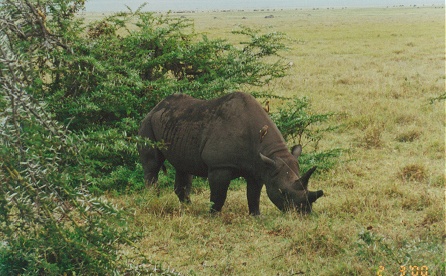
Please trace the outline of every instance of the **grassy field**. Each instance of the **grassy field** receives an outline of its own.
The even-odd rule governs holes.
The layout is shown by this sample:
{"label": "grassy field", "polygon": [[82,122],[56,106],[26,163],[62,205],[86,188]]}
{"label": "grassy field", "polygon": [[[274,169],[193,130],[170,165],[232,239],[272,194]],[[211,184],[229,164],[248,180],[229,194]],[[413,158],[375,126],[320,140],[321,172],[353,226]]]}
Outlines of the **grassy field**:
{"label": "grassy field", "polygon": [[[202,185],[194,189],[191,206],[181,206],[172,189],[162,191],[159,198],[150,191],[130,195],[109,197],[117,204],[134,215],[132,230],[142,234],[138,244],[153,261],[187,275],[375,275],[401,275],[400,270],[405,268],[408,275],[444,275],[445,263],[444,177],[445,163],[445,109],[444,102],[429,103],[431,99],[445,92],[445,8],[423,8],[353,9],[339,10],[295,10],[252,12],[198,13],[181,15],[194,19],[196,31],[205,33],[210,37],[232,37],[229,32],[241,24],[252,27],[285,32],[290,38],[290,50],[282,54],[293,64],[287,77],[270,86],[279,95],[308,97],[315,112],[335,112],[339,114],[335,123],[343,125],[340,129],[326,136],[319,144],[322,149],[345,148],[338,165],[330,171],[320,174],[310,182],[311,190],[322,189],[327,194],[314,205],[314,214],[305,217],[295,214],[283,214],[276,209],[263,191],[261,202],[262,216],[256,218],[248,216],[245,185],[233,185],[221,215],[213,216],[208,215],[209,190]],[[279,103],[272,100],[271,107],[277,108]],[[275,17],[266,19],[271,13]]]}

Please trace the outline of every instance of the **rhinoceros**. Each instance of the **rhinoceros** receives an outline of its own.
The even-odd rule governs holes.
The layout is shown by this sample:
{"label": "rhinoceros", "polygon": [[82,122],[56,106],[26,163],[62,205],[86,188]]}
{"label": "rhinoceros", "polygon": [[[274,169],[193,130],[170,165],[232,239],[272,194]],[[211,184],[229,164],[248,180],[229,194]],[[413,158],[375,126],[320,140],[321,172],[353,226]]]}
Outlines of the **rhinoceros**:
{"label": "rhinoceros", "polygon": [[220,212],[227,196],[227,191],[231,180],[240,177],[245,178],[247,183],[247,194],[249,213],[253,215],[260,215],[259,202],[262,188],[265,184],[268,197],[277,208],[283,211],[293,209],[303,213],[311,212],[313,203],[323,195],[323,191],[308,191],[307,187],[310,176],[315,171],[314,167],[301,176],[299,172],[298,158],[303,148],[299,145],[293,147],[290,152],[283,137],[275,124],[254,97],[247,93],[235,92],[212,100],[200,100],[184,94],[175,94],[167,97],[156,105],[141,122],[139,135],[153,141],[165,143],[165,147],[138,146],[139,153],[144,172],[146,186],[154,185],[158,179],[158,174],[166,159],[172,164],[176,171],[174,190],[181,202],[190,202],[192,176],[207,177],[210,187],[211,212]]}

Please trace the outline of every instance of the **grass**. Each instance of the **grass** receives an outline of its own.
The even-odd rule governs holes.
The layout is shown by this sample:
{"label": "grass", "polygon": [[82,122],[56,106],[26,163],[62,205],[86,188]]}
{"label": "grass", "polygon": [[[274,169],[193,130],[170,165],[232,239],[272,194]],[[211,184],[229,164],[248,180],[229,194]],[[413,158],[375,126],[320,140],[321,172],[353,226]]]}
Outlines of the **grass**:
{"label": "grass", "polygon": [[[339,120],[344,127],[326,136],[319,145],[322,149],[347,148],[336,168],[317,176],[310,184],[311,190],[322,189],[327,194],[314,205],[314,214],[304,217],[293,213],[282,214],[273,206],[263,190],[261,201],[262,216],[255,218],[248,216],[245,185],[238,183],[229,191],[228,199],[220,215],[212,216],[208,214],[209,192],[202,180],[195,187],[191,205],[180,205],[171,187],[162,189],[159,197],[150,191],[130,195],[108,196],[131,215],[131,228],[142,237],[136,244],[154,261],[188,275],[375,275],[382,265],[382,275],[400,275],[401,265],[411,274],[410,266],[428,266],[429,275],[444,275],[445,269],[444,171],[445,137],[444,102],[430,103],[429,99],[437,97],[445,92],[445,26],[444,8],[422,7],[416,8],[318,10],[291,10],[260,12],[237,12],[180,14],[195,19],[195,29],[212,37],[234,38],[229,32],[239,24],[262,29],[269,28],[286,33],[291,38],[289,51],[283,54],[293,64],[287,77],[271,85],[270,89],[281,95],[308,96],[315,112],[335,112],[343,115]],[[271,99],[270,106],[281,104]],[[274,18],[263,18],[272,13]]]}

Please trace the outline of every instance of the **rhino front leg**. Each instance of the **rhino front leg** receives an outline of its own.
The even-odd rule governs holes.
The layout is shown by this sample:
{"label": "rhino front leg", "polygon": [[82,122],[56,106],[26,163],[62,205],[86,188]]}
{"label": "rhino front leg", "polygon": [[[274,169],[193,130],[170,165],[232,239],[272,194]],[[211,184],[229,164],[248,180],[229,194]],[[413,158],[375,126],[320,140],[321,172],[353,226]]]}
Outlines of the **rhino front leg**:
{"label": "rhino front leg", "polygon": [[259,206],[260,202],[260,197],[262,186],[260,183],[251,178],[246,178],[247,184],[247,198],[248,200],[249,214],[255,216],[261,215],[260,214]]}
{"label": "rhino front leg", "polygon": [[208,179],[210,186],[210,190],[211,194],[210,198],[211,204],[211,213],[220,212],[223,206],[227,196],[227,191],[230,183],[231,177],[231,172],[227,170],[217,170],[208,173]]}
{"label": "rhino front leg", "polygon": [[140,160],[142,164],[144,174],[144,179],[146,187],[149,187],[156,184],[158,180],[158,173],[162,166],[165,159],[161,152],[157,148],[144,147],[139,148]]}
{"label": "rhino front leg", "polygon": [[191,202],[189,194],[190,194],[191,187],[192,181],[192,175],[182,172],[177,170],[176,173],[174,189],[176,194],[181,202],[189,203]]}

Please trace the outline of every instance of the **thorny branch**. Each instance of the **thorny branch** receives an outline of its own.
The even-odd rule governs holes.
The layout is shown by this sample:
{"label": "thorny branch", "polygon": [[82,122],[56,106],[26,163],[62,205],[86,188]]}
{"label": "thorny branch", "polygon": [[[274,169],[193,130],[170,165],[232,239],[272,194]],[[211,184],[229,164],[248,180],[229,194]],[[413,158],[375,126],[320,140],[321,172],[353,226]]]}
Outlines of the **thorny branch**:
{"label": "thorny branch", "polygon": [[[71,186],[70,177],[78,177],[67,173],[67,162],[75,162],[79,159],[77,146],[73,143],[74,136],[64,127],[58,124],[46,110],[45,104],[37,100],[32,94],[31,80],[36,77],[36,59],[57,47],[67,48],[46,26],[44,10],[30,1],[11,1],[2,2],[17,10],[13,11],[0,8],[0,185],[0,248],[3,254],[9,250],[12,256],[23,254],[33,251],[40,264],[44,263],[47,257],[46,244],[25,248],[19,241],[35,243],[43,237],[54,237],[56,244],[60,239],[62,248],[70,248],[70,244],[100,259],[99,263],[103,266],[114,262],[116,249],[114,243],[120,236],[113,236],[111,241],[101,236],[106,226],[102,216],[118,214],[116,208],[110,204],[92,196],[81,186],[88,183],[83,179],[78,187]],[[23,41],[30,42],[28,51],[23,50]],[[20,273],[25,273],[27,268],[21,268]],[[97,243],[103,239],[106,243]]]}

